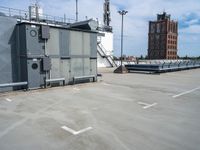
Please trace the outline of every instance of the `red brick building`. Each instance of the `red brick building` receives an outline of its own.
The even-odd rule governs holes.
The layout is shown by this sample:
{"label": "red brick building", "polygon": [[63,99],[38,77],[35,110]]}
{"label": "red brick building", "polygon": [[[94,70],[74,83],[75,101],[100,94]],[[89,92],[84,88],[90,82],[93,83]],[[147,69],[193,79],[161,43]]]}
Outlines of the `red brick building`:
{"label": "red brick building", "polygon": [[148,58],[151,59],[177,59],[177,55],[178,33],[178,22],[171,20],[171,15],[169,15],[165,12],[162,13],[164,14],[158,14],[157,16],[157,20],[155,21],[150,21],[149,23],[149,27],[148,46]]}

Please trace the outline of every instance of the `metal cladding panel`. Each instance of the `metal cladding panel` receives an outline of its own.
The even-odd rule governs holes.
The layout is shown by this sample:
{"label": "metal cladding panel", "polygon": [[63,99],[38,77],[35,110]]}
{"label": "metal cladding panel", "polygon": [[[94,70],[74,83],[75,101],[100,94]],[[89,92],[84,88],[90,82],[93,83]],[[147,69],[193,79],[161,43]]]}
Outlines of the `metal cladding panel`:
{"label": "metal cladding panel", "polygon": [[60,70],[61,68],[60,73],[62,78],[65,78],[65,82],[68,83],[69,81],[70,75],[70,71],[69,73],[70,69],[70,60],[60,60]]}
{"label": "metal cladding panel", "polygon": [[83,55],[90,56],[91,47],[90,42],[90,34],[88,33],[83,33]]}
{"label": "metal cladding panel", "polygon": [[61,57],[64,56],[69,56],[70,54],[69,50],[70,44],[70,39],[69,41],[70,37],[70,31],[65,30],[61,30],[59,31],[60,41],[60,53]]}
{"label": "metal cladding panel", "polygon": [[18,37],[17,37],[19,48],[18,46],[19,50],[19,54],[24,56],[27,55],[26,45],[27,45],[25,41],[26,41],[26,25],[24,24],[20,25],[17,25],[18,30],[17,31]]}
{"label": "metal cladding panel", "polygon": [[90,43],[91,49],[90,54],[91,52],[91,57],[97,57],[97,34],[95,33],[91,33],[90,36]]}
{"label": "metal cladding panel", "polygon": [[91,75],[97,75],[97,60],[95,59],[91,59],[90,62],[90,68],[91,66],[90,71]]}
{"label": "metal cladding panel", "polygon": [[47,41],[46,45],[46,49],[47,55],[60,55],[60,49],[59,34],[59,30],[54,28],[50,28],[50,34],[51,38]]}
{"label": "metal cladding panel", "polygon": [[20,77],[20,81],[23,82],[27,82],[28,80],[28,75],[27,71],[28,73],[27,66],[27,59],[24,57],[23,56],[20,60],[20,74],[21,72]]}
{"label": "metal cladding panel", "polygon": [[52,62],[50,77],[51,75],[51,79],[61,78],[60,71],[61,73],[60,60],[59,58],[51,58],[51,64]]}
{"label": "metal cladding panel", "polygon": [[40,78],[40,60],[36,59],[31,59],[33,60],[29,60],[27,61],[28,65],[27,64],[28,68],[28,86],[30,89],[33,88],[39,88],[41,84],[40,81],[41,83]]}
{"label": "metal cladding panel", "polygon": [[90,63],[90,59],[88,58],[84,58],[83,61],[83,75],[85,76],[90,75],[90,70],[91,66]]}
{"label": "metal cladding panel", "polygon": [[74,31],[70,31],[70,45],[71,55],[83,55],[83,36],[82,32]]}
{"label": "metal cladding panel", "polygon": [[39,41],[39,34],[40,28],[39,26],[31,25],[26,25],[26,40],[27,55],[32,56],[37,56],[44,55],[44,43]]}
{"label": "metal cladding panel", "polygon": [[83,76],[83,59],[81,58],[72,58],[71,61],[71,75],[72,79],[74,77],[80,76]]}
{"label": "metal cladding panel", "polygon": [[41,33],[42,39],[49,39],[50,38],[50,34],[49,30],[50,32],[50,27],[45,25],[42,25],[41,28]]}
{"label": "metal cladding panel", "polygon": [[42,65],[43,71],[47,71],[51,70],[51,58],[47,57],[44,57],[42,61]]}
{"label": "metal cladding panel", "polygon": [[[15,44],[15,34],[14,32],[16,23],[17,23],[16,19],[11,18],[3,17],[0,16],[0,54],[0,84],[3,83],[8,83],[13,82],[13,75],[15,75],[15,72],[13,72],[13,68],[16,62],[12,62],[16,59],[14,59],[16,47]],[[0,87],[0,91],[5,91],[12,90],[12,88],[7,88],[1,89]]]}

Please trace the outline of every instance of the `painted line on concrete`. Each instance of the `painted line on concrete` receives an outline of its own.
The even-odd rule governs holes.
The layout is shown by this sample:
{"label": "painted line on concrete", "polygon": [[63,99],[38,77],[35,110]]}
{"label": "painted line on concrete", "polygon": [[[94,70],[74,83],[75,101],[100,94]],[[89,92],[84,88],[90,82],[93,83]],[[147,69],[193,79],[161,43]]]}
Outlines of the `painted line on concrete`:
{"label": "painted line on concrete", "polygon": [[12,100],[8,98],[5,98],[6,101],[11,102],[12,102]]}
{"label": "painted line on concrete", "polygon": [[138,102],[139,106],[140,105],[146,106],[151,105],[143,102],[142,102]]}
{"label": "painted line on concrete", "polygon": [[61,127],[61,128],[66,131],[74,135],[77,135],[85,132],[93,129],[94,128],[90,127],[77,131],[74,130],[68,127],[64,126]]}
{"label": "painted line on concrete", "polygon": [[195,91],[200,89],[200,87],[197,87],[197,88],[187,91],[181,93],[173,96],[173,98],[176,98],[184,95],[189,94],[193,92],[195,92]]}
{"label": "painted line on concrete", "polygon": [[78,91],[80,91],[80,89],[75,87],[74,89],[73,87],[73,90]]}
{"label": "painted line on concrete", "polygon": [[[7,128],[2,132],[0,130],[0,139],[5,136],[13,130],[19,126],[23,124],[30,119],[31,119],[30,115],[29,117],[25,117],[25,118],[13,124]],[[40,110],[33,115],[37,115],[47,111],[48,109],[52,108],[56,105],[60,104],[63,100],[58,100],[60,101],[57,101],[54,103]]]}
{"label": "painted line on concrete", "polygon": [[0,132],[0,139],[6,135],[12,130],[13,130],[17,127],[25,123],[28,119],[29,118],[25,118],[13,124],[2,132]]}
{"label": "painted line on concrete", "polygon": [[143,109],[147,109],[153,107],[157,105],[157,103],[153,103],[153,104],[146,106],[143,107]]}
{"label": "painted line on concrete", "polygon": [[106,86],[113,86],[111,84],[103,82],[102,84]]}
{"label": "painted line on concrete", "polygon": [[[30,119],[31,119],[30,115],[29,117],[25,117],[25,118],[13,124],[7,128],[2,132],[0,130],[0,139],[5,136],[13,130],[19,126],[23,124]],[[52,108],[56,105],[62,102],[64,100],[61,100],[57,101],[54,103],[40,110],[33,115],[37,115],[43,112],[45,112],[50,108]]]}
{"label": "painted line on concrete", "polygon": [[141,108],[146,109],[153,107],[157,105],[157,103],[150,104],[143,102],[138,102],[138,104],[144,106]]}

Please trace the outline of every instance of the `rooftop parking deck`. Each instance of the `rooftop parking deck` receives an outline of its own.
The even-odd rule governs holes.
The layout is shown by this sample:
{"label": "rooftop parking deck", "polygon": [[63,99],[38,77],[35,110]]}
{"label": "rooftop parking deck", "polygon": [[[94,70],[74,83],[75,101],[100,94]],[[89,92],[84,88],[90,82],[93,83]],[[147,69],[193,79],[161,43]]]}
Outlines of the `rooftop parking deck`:
{"label": "rooftop parking deck", "polygon": [[114,74],[109,70],[103,71],[103,77],[96,83],[92,83],[81,85],[70,86],[39,90],[24,92],[1,93],[0,98],[0,149],[3,150],[173,150],[199,150],[200,144],[200,86],[200,69],[169,73],[159,75],[139,74]]}

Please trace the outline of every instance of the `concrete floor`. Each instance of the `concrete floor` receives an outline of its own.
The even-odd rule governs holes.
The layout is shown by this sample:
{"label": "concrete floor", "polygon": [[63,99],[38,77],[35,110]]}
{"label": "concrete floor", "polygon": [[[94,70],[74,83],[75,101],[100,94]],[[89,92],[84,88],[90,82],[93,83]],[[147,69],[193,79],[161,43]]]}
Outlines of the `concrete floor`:
{"label": "concrete floor", "polygon": [[18,92],[3,94],[0,95],[0,150],[200,150],[200,69],[158,75],[136,74],[114,74],[104,71],[102,80],[97,83],[92,83],[73,86],[62,87],[26,92]]}

